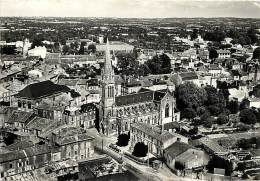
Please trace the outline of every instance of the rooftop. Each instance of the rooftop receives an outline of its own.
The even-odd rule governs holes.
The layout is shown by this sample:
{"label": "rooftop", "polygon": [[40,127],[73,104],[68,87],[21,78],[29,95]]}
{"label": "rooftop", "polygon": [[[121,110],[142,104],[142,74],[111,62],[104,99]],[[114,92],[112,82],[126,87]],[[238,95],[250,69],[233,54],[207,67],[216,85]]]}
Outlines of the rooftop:
{"label": "rooftop", "polygon": [[225,50],[221,49],[216,51],[218,52],[216,53],[221,54],[226,53],[230,53],[230,51],[229,50]]}
{"label": "rooftop", "polygon": [[141,103],[141,102],[145,102],[160,101],[167,93],[167,91],[161,90],[154,91],[147,89],[142,89],[137,93],[121,96],[115,97],[115,102],[117,106],[127,105]]}
{"label": "rooftop", "polygon": [[25,126],[29,129],[40,130],[42,130],[51,124],[54,121],[45,118],[41,118],[36,116],[37,117],[35,117]]}
{"label": "rooftop", "polygon": [[45,81],[37,83],[31,84],[27,86],[16,95],[17,97],[29,99],[38,99],[44,97],[50,96],[58,93],[65,92],[69,92],[70,90],[67,86],[63,85],[59,85],[55,84],[52,82],[48,80],[49,81]]}
{"label": "rooftop", "polygon": [[176,136],[177,135],[174,135],[167,131],[161,131],[161,129],[160,128],[144,123],[140,122],[138,123],[134,123],[133,122],[132,127],[142,131],[143,132],[149,135],[155,139],[159,140],[159,141],[163,142],[167,141]]}
{"label": "rooftop", "polygon": [[182,82],[183,81],[189,80],[198,79],[198,75],[194,72],[183,72],[185,73],[181,73],[178,75],[182,78]]}
{"label": "rooftop", "polygon": [[204,138],[200,138],[199,141],[209,149],[215,153],[223,152],[227,152],[228,150],[221,146],[215,141],[206,137],[202,137]]}
{"label": "rooftop", "polygon": [[172,145],[165,149],[165,153],[166,153],[172,157],[173,158],[174,158],[183,153],[189,149],[193,147],[192,146],[188,144],[182,142],[178,142],[178,141],[172,144]]}
{"label": "rooftop", "polygon": [[6,123],[13,124],[14,122],[27,123],[35,116],[33,113],[30,113],[28,112],[15,110],[11,115],[7,121],[6,122]]}
{"label": "rooftop", "polygon": [[29,147],[31,148],[26,148],[22,150],[18,150],[2,154],[0,154],[0,163],[8,162],[9,161],[21,159],[31,157],[37,155],[43,154],[45,153],[49,153],[51,151],[51,147],[44,145],[37,145],[39,146]]}

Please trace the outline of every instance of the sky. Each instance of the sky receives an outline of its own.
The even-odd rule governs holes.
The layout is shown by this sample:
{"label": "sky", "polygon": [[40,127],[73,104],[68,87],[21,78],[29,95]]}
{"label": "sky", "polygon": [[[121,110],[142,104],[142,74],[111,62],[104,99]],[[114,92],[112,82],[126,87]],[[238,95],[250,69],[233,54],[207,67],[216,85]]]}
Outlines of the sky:
{"label": "sky", "polygon": [[229,17],[252,18],[260,18],[260,0],[250,1],[246,0],[242,1],[234,0],[0,0],[0,16],[41,16],[64,17],[108,17],[131,18],[163,18],[186,17],[190,18],[193,17]]}

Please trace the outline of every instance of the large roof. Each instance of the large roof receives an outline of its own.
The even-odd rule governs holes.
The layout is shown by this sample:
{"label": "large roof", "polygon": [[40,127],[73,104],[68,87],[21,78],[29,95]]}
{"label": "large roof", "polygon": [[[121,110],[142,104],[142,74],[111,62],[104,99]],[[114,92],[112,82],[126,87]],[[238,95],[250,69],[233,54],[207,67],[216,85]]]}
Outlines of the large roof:
{"label": "large roof", "polygon": [[182,81],[189,80],[198,79],[198,75],[194,72],[183,72],[185,73],[181,73],[179,74],[182,79]]}
{"label": "large roof", "polygon": [[127,105],[135,104],[143,102],[145,102],[160,101],[166,94],[167,92],[165,90],[159,91],[161,90],[155,91],[154,91],[147,89],[142,88],[138,93],[131,94],[122,96],[115,97],[115,102],[116,106],[120,106]]}
{"label": "large roof", "polygon": [[6,122],[6,123],[13,124],[14,122],[27,123],[33,118],[34,118],[35,115],[32,113],[27,112],[23,111],[19,111],[18,110],[14,111]]}
{"label": "large roof", "polygon": [[166,153],[172,157],[173,158],[174,158],[183,153],[189,149],[193,147],[192,146],[188,144],[182,142],[178,142],[178,141],[172,144],[172,145],[165,149],[165,153]]}
{"label": "large roof", "polygon": [[44,118],[42,118],[37,116],[35,117],[25,126],[29,129],[42,130],[48,126],[52,123],[52,120]]}
{"label": "large roof", "polygon": [[136,122],[131,125],[132,127],[141,131],[149,135],[155,139],[160,140],[158,141],[164,142],[169,140],[175,137],[176,137],[176,135],[169,133],[171,132],[165,131],[161,131],[161,129],[157,127],[153,126],[152,125],[140,122]]}
{"label": "large roof", "polygon": [[93,140],[94,138],[86,134],[77,134],[79,135],[75,135],[63,137],[58,139],[57,142],[60,145],[64,145],[73,143],[78,142],[80,142],[88,140]]}
{"label": "large roof", "polygon": [[63,85],[59,85],[55,84],[52,82],[48,80],[49,81],[45,81],[29,85],[19,92],[16,96],[19,97],[29,99],[38,99],[44,97],[51,96],[51,95],[63,92],[69,92],[70,90],[67,86]]}
{"label": "large roof", "polygon": [[21,159],[31,157],[33,156],[51,152],[51,147],[44,145],[40,146],[38,146],[26,148],[22,150],[19,150],[6,153],[2,154],[0,154],[0,163],[7,162],[9,161]]}

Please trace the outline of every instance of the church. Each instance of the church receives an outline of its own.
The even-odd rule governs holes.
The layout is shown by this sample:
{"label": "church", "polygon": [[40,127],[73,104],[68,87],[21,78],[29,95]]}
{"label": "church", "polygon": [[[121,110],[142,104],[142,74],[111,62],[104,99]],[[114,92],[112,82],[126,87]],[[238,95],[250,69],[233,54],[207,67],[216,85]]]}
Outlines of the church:
{"label": "church", "polygon": [[159,127],[163,130],[165,125],[175,121],[176,119],[174,110],[175,106],[175,100],[172,94],[169,89],[165,89],[154,91],[148,89],[142,88],[136,93],[129,94],[125,95],[116,96],[116,90],[115,77],[111,59],[109,45],[109,41],[107,40],[106,48],[106,52],[104,66],[101,73],[101,99],[99,111],[100,127],[101,132],[106,135],[116,134],[127,133],[130,129],[131,124],[140,122],[150,124],[148,125]]}

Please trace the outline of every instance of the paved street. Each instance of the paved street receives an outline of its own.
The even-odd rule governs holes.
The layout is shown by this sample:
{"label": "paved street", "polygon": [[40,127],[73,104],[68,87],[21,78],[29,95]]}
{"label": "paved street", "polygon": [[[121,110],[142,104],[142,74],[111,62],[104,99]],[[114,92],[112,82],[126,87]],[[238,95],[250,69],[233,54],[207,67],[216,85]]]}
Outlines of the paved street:
{"label": "paved street", "polygon": [[[122,154],[116,152],[111,149],[108,148],[108,144],[115,143],[117,139],[116,137],[101,136],[95,129],[91,129],[87,131],[91,136],[95,137],[96,141],[96,147],[102,150],[102,144],[103,146],[103,151],[108,154],[114,158],[122,158],[124,162],[124,166],[132,173],[136,175],[138,177],[143,180],[166,181],[187,181],[192,179],[188,178],[179,177],[172,173],[165,165],[157,171],[152,168],[145,165],[141,165],[127,158]],[[197,179],[193,179],[191,180],[195,180]]]}

